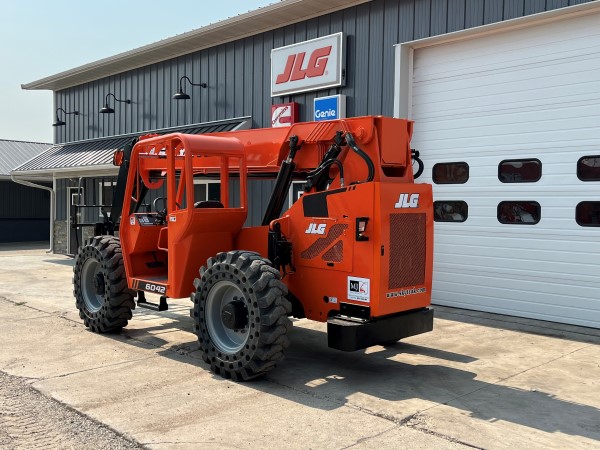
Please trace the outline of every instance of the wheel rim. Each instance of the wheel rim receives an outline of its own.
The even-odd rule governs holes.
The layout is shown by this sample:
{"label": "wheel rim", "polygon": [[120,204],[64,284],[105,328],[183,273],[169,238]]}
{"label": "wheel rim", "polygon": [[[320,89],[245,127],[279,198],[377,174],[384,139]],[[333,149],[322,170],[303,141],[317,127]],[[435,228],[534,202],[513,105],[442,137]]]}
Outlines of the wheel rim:
{"label": "wheel rim", "polygon": [[[102,306],[104,298],[104,293],[100,294],[101,290],[105,288],[104,283],[104,277],[101,271],[101,266],[98,260],[90,257],[83,265],[81,274],[82,286],[82,295],[87,309],[91,312],[96,312],[100,310]],[[100,277],[102,281],[100,285]]]}
{"label": "wheel rim", "polygon": [[237,285],[229,281],[219,281],[210,290],[207,296],[205,305],[206,311],[206,325],[210,336],[214,344],[221,352],[232,354],[241,350],[245,345],[248,339],[248,326],[246,325],[243,329],[235,330],[227,328],[222,321],[221,316],[223,308],[230,303],[238,301],[244,301],[244,295]]}

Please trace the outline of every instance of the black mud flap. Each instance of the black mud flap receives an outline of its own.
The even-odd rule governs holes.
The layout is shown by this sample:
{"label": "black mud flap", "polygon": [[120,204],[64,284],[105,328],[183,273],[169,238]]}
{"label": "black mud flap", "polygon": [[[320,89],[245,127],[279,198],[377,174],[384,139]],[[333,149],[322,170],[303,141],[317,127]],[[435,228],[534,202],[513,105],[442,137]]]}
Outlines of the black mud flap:
{"label": "black mud flap", "polygon": [[358,321],[337,316],[329,319],[327,323],[328,339],[328,347],[344,351],[353,351],[427,332],[432,331],[433,327],[433,310],[427,308],[421,310],[406,312],[370,321]]}

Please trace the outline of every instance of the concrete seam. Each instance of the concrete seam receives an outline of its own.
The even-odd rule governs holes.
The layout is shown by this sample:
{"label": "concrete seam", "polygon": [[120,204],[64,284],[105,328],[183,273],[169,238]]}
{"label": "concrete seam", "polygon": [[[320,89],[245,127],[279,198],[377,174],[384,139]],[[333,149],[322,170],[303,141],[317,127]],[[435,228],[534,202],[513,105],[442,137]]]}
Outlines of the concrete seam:
{"label": "concrete seam", "polygon": [[156,358],[160,355],[154,355],[150,356],[141,358],[128,360],[110,364],[103,365],[101,366],[97,366],[90,368],[58,375],[42,378],[37,378],[34,384],[41,381],[51,380],[66,377],[72,375],[83,373],[106,368],[113,367],[129,363],[137,362],[154,358]]}
{"label": "concrete seam", "polygon": [[380,436],[384,434],[397,428],[395,425],[390,428],[382,431],[370,436],[367,436],[360,438],[353,443],[347,446],[340,448],[343,450],[351,448],[356,446],[369,440]]}

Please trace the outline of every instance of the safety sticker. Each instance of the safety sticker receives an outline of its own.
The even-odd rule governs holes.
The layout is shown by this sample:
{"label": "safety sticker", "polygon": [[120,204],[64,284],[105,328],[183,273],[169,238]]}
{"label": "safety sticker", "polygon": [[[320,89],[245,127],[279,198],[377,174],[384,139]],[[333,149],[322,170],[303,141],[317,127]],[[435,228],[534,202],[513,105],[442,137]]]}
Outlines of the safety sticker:
{"label": "safety sticker", "polygon": [[349,300],[354,300],[364,302],[370,302],[370,279],[364,278],[352,277],[348,276],[348,291],[347,296]]}
{"label": "safety sticker", "polygon": [[172,222],[176,222],[176,216],[171,215],[170,217],[169,215],[169,221]]}
{"label": "safety sticker", "polygon": [[131,225],[135,225],[135,217],[130,217],[130,223]]}

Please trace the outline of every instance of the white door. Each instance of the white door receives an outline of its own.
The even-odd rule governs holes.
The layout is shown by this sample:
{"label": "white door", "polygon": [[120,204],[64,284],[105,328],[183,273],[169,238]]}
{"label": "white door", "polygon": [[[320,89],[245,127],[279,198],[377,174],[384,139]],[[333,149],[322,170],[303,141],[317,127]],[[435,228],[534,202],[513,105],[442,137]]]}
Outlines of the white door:
{"label": "white door", "polygon": [[[414,49],[411,118],[416,121],[413,147],[419,150],[426,168],[421,181],[432,182],[434,164],[466,162],[435,166],[438,184],[434,184],[434,200],[438,201],[438,220],[435,224],[435,241],[433,302],[439,304],[600,328],[600,179],[596,168],[600,163],[600,14],[594,14],[418,49]],[[592,176],[585,175],[587,169],[596,170]],[[577,177],[578,164],[581,177],[591,181],[583,181]],[[464,182],[466,165],[469,178]]]}

